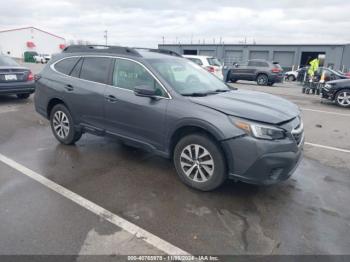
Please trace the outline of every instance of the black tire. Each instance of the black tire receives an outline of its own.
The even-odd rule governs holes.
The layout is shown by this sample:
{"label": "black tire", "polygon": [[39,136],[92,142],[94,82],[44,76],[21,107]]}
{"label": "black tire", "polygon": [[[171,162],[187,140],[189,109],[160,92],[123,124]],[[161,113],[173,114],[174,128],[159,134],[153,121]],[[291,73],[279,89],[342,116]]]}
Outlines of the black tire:
{"label": "black tire", "polygon": [[[51,111],[50,116],[50,123],[52,131],[56,139],[61,143],[67,145],[71,145],[78,141],[81,137],[83,132],[76,130],[75,126],[74,121],[69,111],[65,105],[61,104],[56,104]],[[62,130],[63,130],[62,123],[61,127],[55,130],[55,126],[57,122],[57,120],[55,124],[54,120],[57,115],[55,114],[61,114],[58,112],[62,112],[66,117],[66,121],[62,121],[60,122],[68,123],[68,125],[64,124],[66,128],[67,127],[68,127],[68,132],[65,128],[66,135],[65,133],[64,137],[62,131],[60,136],[59,130]]]}
{"label": "black tire", "polygon": [[274,84],[274,82],[270,82],[269,81],[268,86],[273,86]]}
{"label": "black tire", "polygon": [[[221,149],[214,140],[205,135],[199,134],[193,134],[184,137],[179,141],[175,147],[173,157],[174,164],[178,175],[182,182],[195,189],[203,191],[210,191],[215,189],[221,185],[227,179],[227,169],[223,153]],[[195,151],[193,150],[195,146],[199,146],[197,157],[204,154],[204,148],[210,154],[189,162],[182,155],[186,152],[187,148],[191,148],[192,155],[196,155]],[[185,170],[188,166],[182,167],[182,166],[186,161],[189,163],[185,165],[192,166]],[[210,161],[214,164],[213,165],[201,164]],[[186,175],[185,171],[189,171],[193,168],[189,175]],[[198,177],[205,177],[205,181]],[[193,179],[199,179],[203,181],[196,181]],[[195,159],[195,156],[191,158]]]}
{"label": "black tire", "polygon": [[28,99],[30,95],[31,94],[17,94],[17,98],[20,99]]}
{"label": "black tire", "polygon": [[293,75],[288,75],[287,78],[288,81],[292,81],[291,82],[296,80],[295,76]]}
{"label": "black tire", "polygon": [[259,74],[256,79],[257,84],[261,86],[267,86],[268,84],[268,76],[264,74]]}
{"label": "black tire", "polygon": [[[341,96],[347,95],[345,96],[349,97],[350,95],[350,89],[343,89],[339,91],[338,91],[335,96],[335,101],[339,107],[340,106],[346,108],[350,108],[350,103],[345,103],[343,102],[342,104],[341,100],[342,102]],[[349,101],[349,98],[348,99]]]}
{"label": "black tire", "polygon": [[306,88],[304,86],[302,89],[302,93],[305,93]]}

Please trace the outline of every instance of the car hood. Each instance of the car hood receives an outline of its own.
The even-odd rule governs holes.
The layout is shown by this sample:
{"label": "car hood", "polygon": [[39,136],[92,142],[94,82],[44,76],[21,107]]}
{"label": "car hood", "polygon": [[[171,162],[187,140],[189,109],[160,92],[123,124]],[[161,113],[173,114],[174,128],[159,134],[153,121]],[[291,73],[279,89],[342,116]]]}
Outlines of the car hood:
{"label": "car hood", "polygon": [[349,86],[350,88],[350,79],[340,79],[336,80],[328,81],[327,84],[329,84],[339,86]]}
{"label": "car hood", "polygon": [[285,99],[265,93],[245,90],[231,90],[233,91],[202,97],[191,97],[190,100],[195,103],[200,105],[205,106],[224,113],[228,115],[234,116],[260,122],[263,122],[273,124],[278,124],[292,119],[296,117],[300,114],[299,108],[293,103]]}

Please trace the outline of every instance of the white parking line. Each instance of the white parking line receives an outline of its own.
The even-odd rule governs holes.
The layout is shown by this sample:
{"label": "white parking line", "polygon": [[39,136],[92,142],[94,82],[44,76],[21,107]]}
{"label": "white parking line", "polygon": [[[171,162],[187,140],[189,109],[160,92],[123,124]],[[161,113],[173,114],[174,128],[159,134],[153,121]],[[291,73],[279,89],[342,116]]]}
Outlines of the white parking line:
{"label": "white parking line", "polygon": [[189,253],[177,247],[162,239],[113,213],[94,203],[67,189],[50,180],[30,169],[5,156],[0,153],[0,161],[25,175],[30,178],[40,183],[46,187],[52,190],[95,214],[104,219],[119,227],[141,239],[158,249],[169,255],[190,255]]}
{"label": "white parking line", "polygon": [[327,111],[312,109],[306,108],[300,108],[301,110],[306,111],[316,112],[330,114],[338,115],[342,116],[346,116],[350,117],[350,114],[339,113],[335,112]]}
{"label": "white parking line", "polygon": [[310,146],[322,148],[332,150],[346,153],[350,153],[350,150],[339,148],[328,146],[317,144],[306,142],[305,143],[306,145],[310,145]]}

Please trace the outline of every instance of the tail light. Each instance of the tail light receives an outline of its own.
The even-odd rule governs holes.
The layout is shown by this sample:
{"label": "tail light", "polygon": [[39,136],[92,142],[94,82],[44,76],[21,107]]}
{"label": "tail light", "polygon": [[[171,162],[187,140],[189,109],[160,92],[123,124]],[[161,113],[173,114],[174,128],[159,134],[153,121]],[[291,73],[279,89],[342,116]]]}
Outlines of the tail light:
{"label": "tail light", "polygon": [[278,68],[274,68],[270,71],[273,73],[280,73],[282,70]]}
{"label": "tail light", "polygon": [[214,73],[215,72],[215,68],[211,66],[207,66],[206,68],[208,72],[209,71],[210,73]]}
{"label": "tail light", "polygon": [[29,73],[27,77],[27,81],[33,81],[34,80],[34,76],[32,72],[30,70]]}

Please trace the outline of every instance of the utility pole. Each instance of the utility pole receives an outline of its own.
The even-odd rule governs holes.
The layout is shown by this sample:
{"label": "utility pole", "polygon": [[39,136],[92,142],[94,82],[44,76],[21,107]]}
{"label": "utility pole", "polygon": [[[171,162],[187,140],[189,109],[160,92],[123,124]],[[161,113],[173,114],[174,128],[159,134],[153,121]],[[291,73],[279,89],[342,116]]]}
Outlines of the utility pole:
{"label": "utility pole", "polygon": [[106,30],[104,32],[105,44],[107,47],[108,39],[108,31]]}
{"label": "utility pole", "polygon": [[162,40],[163,46],[165,43],[165,38],[166,37],[162,36]]}

